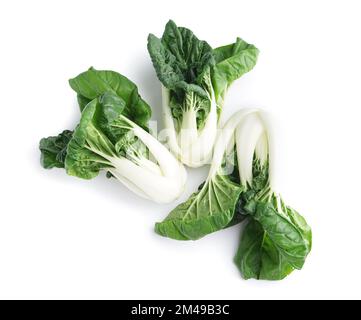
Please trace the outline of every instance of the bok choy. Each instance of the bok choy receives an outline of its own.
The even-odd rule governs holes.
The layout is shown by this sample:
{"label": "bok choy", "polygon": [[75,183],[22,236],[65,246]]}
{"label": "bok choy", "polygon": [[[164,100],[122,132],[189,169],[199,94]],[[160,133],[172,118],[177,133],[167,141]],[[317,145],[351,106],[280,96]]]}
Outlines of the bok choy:
{"label": "bok choy", "polygon": [[71,86],[78,94],[78,100],[82,111],[80,121],[74,131],[65,131],[57,137],[43,138],[40,143],[40,149],[42,153],[42,163],[44,167],[65,167],[67,174],[86,179],[91,179],[98,175],[101,170],[107,171],[108,175],[116,178],[131,190],[140,196],[162,204],[175,200],[183,191],[186,179],[186,171],[180,162],[154,137],[147,130],[147,124],[151,113],[148,104],[140,98],[137,88],[132,82],[120,74],[110,71],[99,71],[91,69],[70,81]]}
{"label": "bok choy", "polygon": [[253,68],[257,61],[258,49],[254,46],[238,38],[235,43],[214,49],[205,41],[199,40],[190,29],[177,26],[171,19],[167,24],[161,40],[151,33],[148,38],[148,50],[158,77],[162,84],[162,109],[165,127],[167,134],[169,148],[183,163],[191,167],[198,167],[210,162],[212,155],[212,151],[217,132],[218,119],[224,104],[224,99],[228,88],[234,81]]}
{"label": "bok choy", "polygon": [[273,173],[271,164],[272,160],[270,147],[272,143],[267,125],[260,110],[254,109],[244,109],[233,115],[227,122],[216,141],[214,149],[214,154],[209,174],[207,179],[198,192],[194,193],[188,200],[175,208],[161,223],[157,223],[155,229],[158,234],[178,240],[196,240],[210,233],[220,230],[243,220],[247,220],[235,261],[245,279],[252,278],[274,280],[282,279],[295,269],[301,269],[311,248],[312,238],[311,230],[304,219],[293,209],[285,204],[281,198],[272,188],[272,181]]}

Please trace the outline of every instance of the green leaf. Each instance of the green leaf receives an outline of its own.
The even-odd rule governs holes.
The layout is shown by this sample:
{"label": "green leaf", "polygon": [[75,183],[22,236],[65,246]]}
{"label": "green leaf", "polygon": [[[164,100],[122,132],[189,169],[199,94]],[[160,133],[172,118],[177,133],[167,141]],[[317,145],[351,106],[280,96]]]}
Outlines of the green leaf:
{"label": "green leaf", "polygon": [[97,119],[96,119],[100,129],[104,132],[112,143],[115,144],[126,134],[129,129],[129,125],[122,119],[122,125],[118,126],[114,126],[114,122],[118,120],[120,114],[124,114],[126,106],[125,102],[118,96],[111,92],[106,92],[98,99],[101,106],[101,110],[97,113]]}
{"label": "green leaf", "polygon": [[114,167],[113,163],[115,158],[121,156],[134,159],[138,157],[148,155],[147,149],[142,142],[135,137],[132,130],[135,124],[125,116],[126,110],[126,103],[118,96],[112,92],[106,92],[98,98],[93,99],[85,108],[82,113],[80,122],[75,131],[68,147],[68,152],[65,163],[67,173],[81,178],[88,179],[95,178],[101,169],[110,168]]}
{"label": "green leaf", "polygon": [[178,27],[171,19],[166,26],[161,40],[151,34],[148,36],[148,50],[159,79],[165,87],[171,90],[177,91],[178,94],[185,92],[193,91],[201,95],[206,96],[202,86],[204,75],[214,63],[213,50],[206,41],[201,41],[195,36],[191,30],[182,27]]}
{"label": "green leaf", "polygon": [[214,64],[213,50],[207,42],[198,39],[191,30],[181,27],[177,27],[173,21],[169,21],[166,26],[161,40],[152,34],[148,35],[148,50],[154,67],[159,79],[166,88],[170,90],[170,107],[174,118],[177,122],[177,130],[182,120],[183,112],[188,109],[192,108],[197,111],[197,129],[203,128],[205,120],[210,110],[210,100],[213,95],[211,86],[210,69]]}
{"label": "green leaf", "polygon": [[[212,178],[201,184],[197,191],[185,202],[176,207],[167,217],[163,222],[156,224],[156,232],[161,235],[175,239],[182,240],[195,240],[215,231],[230,227],[242,222],[249,214],[243,207],[248,200],[252,199],[261,191],[265,188],[268,182],[268,163],[261,165],[260,161],[255,157],[253,163],[253,185],[245,189],[240,186],[240,182],[236,158],[236,152],[228,156],[234,158],[234,161],[224,156],[223,161],[223,165],[218,169],[218,173]],[[233,170],[229,175],[227,162],[233,166]],[[227,175],[223,174],[227,171]]]}
{"label": "green leaf", "polygon": [[[252,167],[252,185],[249,185],[247,189],[241,195],[237,204],[235,217],[241,216],[242,217],[246,217],[249,213],[247,210],[247,206],[249,206],[252,200],[256,198],[259,193],[263,190],[268,187],[269,181],[269,165],[268,161],[262,165],[259,159],[255,155],[254,157]],[[230,176],[231,180],[236,183],[240,185],[240,181],[237,158],[237,155],[235,151],[235,160],[233,161],[234,169]],[[243,219],[239,218],[241,221]]]}
{"label": "green leaf", "polygon": [[238,37],[235,43],[217,48],[214,51],[216,63],[211,72],[213,86],[216,98],[217,104],[222,107],[226,91],[233,82],[244,74],[250,71],[255,65],[257,61],[259,50],[254,45],[246,43],[246,42]]}
{"label": "green leaf", "polygon": [[161,40],[151,33],[148,37],[148,43],[147,47],[154,67],[156,71],[157,75],[159,79],[165,87],[169,89],[174,90],[181,86],[186,87],[186,84],[181,70],[178,64],[175,56],[163,45]]}
{"label": "green leaf", "polygon": [[72,136],[73,132],[69,130],[65,130],[57,136],[52,136],[45,138],[41,139],[39,144],[39,148],[41,152],[41,164],[44,168],[48,169],[56,167],[59,168],[64,168],[64,163],[67,151],[67,146]]}
{"label": "green leaf", "polygon": [[273,195],[270,201],[263,200],[256,202],[253,198],[252,200],[255,204],[247,206],[249,211],[253,211],[250,215],[250,221],[243,232],[239,248],[235,258],[235,262],[245,279],[253,278],[271,280],[281,280],[295,269],[301,269],[312,246],[312,233],[304,218],[293,209],[284,205],[284,203]]}
{"label": "green leaf", "polygon": [[267,280],[281,280],[291,273],[294,269],[279,252],[262,227],[260,223],[252,219],[250,219],[243,231],[238,251],[234,261],[241,272],[244,279],[251,279],[251,278]]}
{"label": "green leaf", "polygon": [[112,92],[122,99],[125,103],[124,115],[131,120],[143,128],[147,128],[148,122],[151,116],[151,110],[149,106],[140,96],[136,85],[126,77],[114,71],[100,71],[90,68],[89,70],[80,74],[76,77],[68,81],[71,87],[78,95],[78,100],[81,110],[83,109],[89,101],[99,97],[107,92]]}
{"label": "green leaf", "polygon": [[179,205],[173,210],[170,213],[163,222],[156,224],[155,231],[160,235],[179,240],[196,240],[208,234],[222,229],[230,224],[234,216],[235,209],[239,196],[242,191],[241,187],[235,184],[225,175],[218,174],[212,179],[205,183],[201,190],[195,193],[185,202]]}
{"label": "green leaf", "polygon": [[100,110],[98,99],[95,99],[89,103],[82,113],[80,122],[74,132],[73,137],[69,143],[68,148],[67,156],[65,160],[65,167],[68,174],[86,179],[91,179],[98,175],[99,171],[104,168],[110,167],[111,165],[107,157],[112,157],[115,153],[114,147],[109,139],[101,130],[98,123],[98,114]]}
{"label": "green leaf", "polygon": [[294,210],[286,206],[282,212],[276,207],[274,203],[261,201],[257,204],[256,211],[253,215],[253,218],[260,223],[273,243],[285,258],[294,268],[298,269],[302,268],[306,258],[311,249],[311,230],[302,217]]}
{"label": "green leaf", "polygon": [[86,106],[91,100],[92,99],[89,99],[79,94],[77,94],[77,99],[81,113],[83,111]]}
{"label": "green leaf", "polygon": [[[208,116],[211,111],[217,108],[218,117],[223,106],[224,95],[231,83],[253,68],[257,60],[258,50],[253,46],[238,38],[234,44],[218,48],[213,50],[207,42],[198,39],[191,30],[177,26],[171,19],[167,24],[161,40],[151,33],[148,38],[148,50],[155,70],[159,79],[165,88],[169,90],[169,95],[163,104],[163,108],[171,108],[171,114],[174,120],[174,126],[168,124],[170,130],[175,130],[178,136],[183,123],[183,118],[188,119],[191,127],[199,131],[206,127]],[[184,113],[192,109],[196,111],[196,115],[189,119]],[[214,118],[210,117],[210,122],[214,128]],[[214,140],[210,138],[209,145],[213,144]],[[181,150],[186,149],[181,145]]]}

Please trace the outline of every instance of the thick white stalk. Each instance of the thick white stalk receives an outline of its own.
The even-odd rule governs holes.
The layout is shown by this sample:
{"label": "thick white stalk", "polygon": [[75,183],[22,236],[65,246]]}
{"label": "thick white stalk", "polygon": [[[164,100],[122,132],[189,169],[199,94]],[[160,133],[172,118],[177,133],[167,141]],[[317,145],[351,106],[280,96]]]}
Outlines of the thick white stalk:
{"label": "thick white stalk", "polygon": [[275,140],[274,138],[275,134],[273,126],[271,124],[272,122],[270,116],[267,112],[263,111],[260,111],[260,113],[267,137],[267,153],[269,169],[269,184],[271,189],[276,191],[278,190],[277,185],[277,181],[275,177],[275,164],[276,150],[276,146],[274,142]]}
{"label": "thick white stalk", "polygon": [[176,179],[160,175],[153,172],[144,167],[140,166],[125,158],[113,158],[112,161],[114,168],[110,169],[110,172],[130,189],[134,192],[141,196],[152,200],[159,203],[168,203],[177,199],[184,189],[184,184]]}
{"label": "thick white stalk", "polygon": [[[108,164],[114,167],[107,169],[107,170],[129,189],[141,197],[160,203],[168,203],[173,201],[179,197],[183,191],[186,178],[186,172],[184,168],[169,152],[165,147],[165,156],[169,155],[179,164],[178,171],[179,177],[170,177],[164,176],[160,166],[153,162],[145,158],[135,159],[131,160],[123,157],[110,156],[90,147],[89,149],[106,159]],[[152,138],[155,139],[143,130],[144,129],[139,128]]]}
{"label": "thick white stalk", "polygon": [[196,118],[196,112],[193,106],[184,111],[180,133],[178,135],[175,128],[174,120],[169,105],[170,94],[169,96],[169,90],[162,86],[162,113],[164,125],[166,129],[165,134],[167,138],[168,145],[173,154],[185,164],[190,167],[199,167],[210,162],[214,144],[217,134],[217,125],[218,121],[217,116],[217,106],[213,97],[211,101],[210,111],[208,115],[203,128],[198,133]]}
{"label": "thick white stalk", "polygon": [[162,116],[166,132],[165,131],[166,134],[168,145],[172,153],[178,158],[180,157],[181,151],[181,150],[178,144],[177,136],[176,132],[173,118],[169,104],[170,98],[170,94],[169,90],[162,85],[161,90],[162,88]]}
{"label": "thick white stalk", "polygon": [[138,126],[134,125],[133,131],[136,136],[147,146],[150,152],[153,156],[157,162],[164,176],[171,178],[176,178],[180,184],[184,185],[186,178],[186,173],[185,169],[181,163],[170,153],[164,145],[163,145],[156,139],[144,130]]}
{"label": "thick white stalk", "polygon": [[[147,159],[137,159],[132,161],[125,158],[112,158],[111,161],[116,163],[115,175],[123,182],[125,178],[130,181],[124,183],[136,193],[137,187],[140,195],[139,189],[149,198],[155,201],[165,203],[170,202],[178,198],[183,191],[186,179],[186,171],[182,164],[168,151],[168,149],[149,133],[124,116],[124,121],[128,122],[131,127],[134,135],[142,141],[156,161],[156,164]],[[132,187],[131,181],[136,187]]]}
{"label": "thick white stalk", "polygon": [[253,160],[257,144],[263,134],[264,134],[265,130],[264,126],[260,118],[258,113],[252,113],[245,116],[241,123],[237,126],[236,131],[236,138],[237,157],[240,180],[241,184],[245,187],[252,184],[253,174]]}
{"label": "thick white stalk", "polygon": [[212,153],[214,145],[215,140],[217,135],[217,107],[216,102],[213,97],[211,101],[210,111],[207,116],[205,124],[196,140],[183,154],[182,160],[183,159],[187,160],[184,163],[191,167],[199,167],[209,163],[212,157]]}
{"label": "thick white stalk", "polygon": [[107,170],[119,181],[123,184],[131,191],[140,197],[150,200],[154,200],[150,198],[148,194],[147,194],[136,185],[130,180],[126,177],[119,173],[116,168],[112,168]]}
{"label": "thick white stalk", "polygon": [[268,147],[268,136],[265,127],[265,131],[260,138],[256,146],[255,154],[257,159],[259,160],[261,165],[265,165],[268,159],[268,152],[269,154]]}
{"label": "thick white stalk", "polygon": [[163,175],[163,174],[159,165],[154,162],[143,157],[141,158],[137,158],[135,162],[136,162],[137,165],[141,166],[154,173],[155,174],[159,175]]}
{"label": "thick white stalk", "polygon": [[178,142],[180,146],[182,154],[193,145],[198,138],[197,124],[197,120],[196,118],[197,114],[192,105],[187,110],[183,111],[182,118],[182,123],[180,131],[178,137]]}
{"label": "thick white stalk", "polygon": [[222,164],[223,158],[226,151],[230,146],[230,143],[237,127],[241,122],[244,118],[247,115],[258,112],[258,109],[254,108],[250,108],[248,109],[243,109],[237,112],[228,120],[223,128],[217,137],[214,148],[213,154],[213,158],[209,174],[208,179],[212,179],[217,173]]}

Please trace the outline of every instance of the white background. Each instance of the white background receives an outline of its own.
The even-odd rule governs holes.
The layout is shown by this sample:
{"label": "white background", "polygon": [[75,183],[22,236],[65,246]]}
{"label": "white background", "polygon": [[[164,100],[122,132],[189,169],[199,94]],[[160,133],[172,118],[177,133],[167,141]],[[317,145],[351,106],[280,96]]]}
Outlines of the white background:
{"label": "white background", "polygon": [[[1,167],[0,182],[0,298],[147,298],[151,299],[182,298],[248,299],[253,298],[360,298],[361,275],[360,240],[361,212],[360,199],[361,183],[361,101],[360,78],[361,73],[360,8],[357,1],[187,1],[73,1],[12,1],[1,1],[0,14]],[[196,242],[179,242],[157,236],[153,231],[154,222],[162,220],[176,204],[158,205],[138,198],[113,179],[108,181],[103,175],[89,182],[68,176],[61,170],[43,170],[39,163],[38,140],[44,136],[53,135],[66,128],[73,128],[79,116],[74,95],[66,80],[91,67],[116,70],[136,81],[143,97],[153,106],[155,120],[160,110],[160,89],[146,49],[146,39],[149,32],[161,36],[165,24],[171,17],[179,25],[188,27],[214,47],[232,42],[239,36],[256,45],[261,51],[258,63],[254,70],[235,83],[229,92],[225,108],[225,118],[243,106],[262,106],[271,114],[276,128],[278,188],[288,204],[299,210],[307,219],[313,230],[314,247],[302,271],[297,271],[282,282],[244,281],[232,261],[239,240],[240,226],[210,235]],[[207,168],[190,171],[186,192],[179,201],[186,199],[207,174]]]}

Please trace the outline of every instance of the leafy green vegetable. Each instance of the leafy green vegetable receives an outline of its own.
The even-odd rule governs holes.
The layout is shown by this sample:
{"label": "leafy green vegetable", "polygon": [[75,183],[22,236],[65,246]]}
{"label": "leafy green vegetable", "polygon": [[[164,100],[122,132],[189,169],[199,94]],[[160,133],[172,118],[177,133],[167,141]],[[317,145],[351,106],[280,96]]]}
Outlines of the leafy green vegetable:
{"label": "leafy green vegetable", "polygon": [[[272,178],[274,174],[270,169],[269,163],[270,159],[270,138],[266,123],[261,116],[258,120],[250,114],[237,129],[237,152],[244,151],[238,158],[238,167],[241,181],[243,176],[249,176],[247,180],[251,182],[253,188],[241,195],[237,208],[238,212],[249,217],[250,221],[244,231],[235,261],[245,279],[251,278],[271,280],[281,280],[295,269],[301,269],[312,247],[312,235],[311,230],[304,219],[293,209],[285,204],[279,195],[272,190]],[[260,159],[267,159],[267,161],[252,161],[253,176],[248,172],[250,167],[250,159],[252,152],[258,153]],[[253,145],[248,143],[253,140]]]}
{"label": "leafy green vegetable", "polygon": [[169,146],[176,158],[157,140],[148,132],[148,124],[151,114],[151,108],[140,96],[136,85],[121,74],[111,71],[90,69],[69,80],[70,87],[76,92],[81,115],[79,122],[74,131],[65,130],[57,136],[51,136],[40,140],[41,163],[44,168],[64,168],[69,175],[91,180],[104,170],[108,177],[115,178],[141,197],[160,203],[167,203],[176,199],[183,191],[186,179],[186,171],[178,160],[192,167],[199,167],[212,160],[207,179],[189,199],[172,210],[163,221],[155,224],[155,231],[163,236],[179,240],[196,240],[210,234],[247,220],[234,261],[245,279],[281,280],[295,270],[302,268],[312,246],[312,232],[306,221],[297,211],[286,205],[273,187],[273,175],[269,129],[261,111],[257,109],[243,109],[232,116],[221,131],[217,133],[218,120],[224,105],[225,96],[231,84],[254,67],[257,61],[258,49],[238,37],[234,43],[214,49],[205,41],[197,38],[191,30],[177,26],[171,19],[167,24],[161,39],[151,34],[148,38],[148,50],[155,70],[162,85],[162,108]]}
{"label": "leafy green vegetable", "polygon": [[155,35],[150,34],[148,38],[148,49],[158,76],[160,80],[168,89],[172,90],[175,94],[174,98],[180,101],[184,99],[184,95],[189,92],[195,92],[203,97],[207,98],[207,92],[203,89],[205,77],[209,76],[210,66],[214,65],[214,59],[212,49],[207,42],[199,40],[190,30],[182,27],[178,28],[173,21],[169,21],[166,26],[162,39],[158,39]]}
{"label": "leafy green vegetable", "polygon": [[162,223],[157,223],[155,229],[158,234],[179,240],[195,240],[215,231],[222,229],[232,221],[239,196],[242,191],[241,187],[231,182],[227,175],[218,174],[209,180],[199,192],[195,193],[185,202],[176,207],[167,217]]}
{"label": "leafy green vegetable", "polygon": [[223,106],[225,93],[232,82],[253,68],[257,60],[258,50],[253,46],[238,38],[236,43],[213,50],[207,42],[200,40],[188,29],[176,25],[171,19],[167,24],[161,40],[150,33],[148,40],[148,50],[158,77],[162,84],[163,104],[163,113],[165,126],[168,131],[168,143],[171,150],[182,162],[192,167],[197,167],[206,163],[210,160],[213,146],[216,136],[218,116]]}
{"label": "leafy green vegetable", "polygon": [[72,89],[77,93],[79,106],[80,106],[81,112],[91,100],[98,98],[106,92],[112,92],[123,100],[125,104],[123,114],[127,117],[143,128],[147,128],[148,122],[151,116],[151,110],[149,106],[140,96],[136,85],[124,76],[116,72],[112,71],[101,70],[101,71],[91,68],[68,81]]}
{"label": "leafy green vegetable", "polygon": [[255,46],[247,43],[240,38],[237,38],[235,43],[217,48],[214,51],[216,63],[212,70],[212,82],[216,98],[217,104],[220,108],[222,108],[227,90],[233,82],[252,69],[256,64],[259,51]]}
{"label": "leafy green vegetable", "polygon": [[[80,122],[74,132],[73,136],[68,145],[68,150],[65,162],[65,167],[68,174],[86,179],[91,179],[98,175],[99,171],[103,169],[108,171],[135,193],[145,198],[158,202],[170,202],[179,196],[183,190],[185,181],[185,173],[184,169],[165,147],[147,132],[126,116],[129,112],[126,108],[126,102],[113,92],[106,92],[101,96],[92,100],[83,110]],[[152,154],[156,162],[151,161],[148,157],[148,151]]]}
{"label": "leafy green vegetable", "polygon": [[244,279],[248,279],[252,278],[266,280],[280,280],[284,278],[295,269],[284,259],[260,224],[255,220],[250,219],[244,229],[237,254],[235,258],[235,263],[241,271]]}
{"label": "leafy green vegetable", "polygon": [[252,200],[247,206],[251,220],[244,230],[238,251],[235,260],[236,265],[238,266],[244,278],[252,278],[270,280],[281,280],[295,269],[301,269],[310,250],[312,245],[312,232],[303,217],[298,214],[295,210],[285,205],[278,195],[271,194],[261,196],[263,199]]}
{"label": "leafy green vegetable", "polygon": [[59,168],[64,168],[64,163],[67,151],[67,146],[72,136],[72,131],[65,130],[57,136],[52,136],[45,138],[41,139],[39,144],[39,148],[41,152],[41,164],[44,168],[48,169],[56,167]]}
{"label": "leafy green vegetable", "polygon": [[158,202],[169,202],[175,199],[182,193],[187,175],[183,167],[164,146],[148,133],[148,121],[151,115],[150,106],[139,96],[137,86],[125,77],[113,71],[99,71],[92,68],[69,81],[72,88],[77,92],[80,109],[82,110],[80,121],[74,132],[66,131],[57,137],[51,137],[41,140],[40,147],[42,154],[42,163],[44,167],[65,167],[67,174],[85,179],[91,179],[97,176],[101,170],[107,170],[107,177],[114,177],[131,190],[142,197]]}
{"label": "leafy green vegetable", "polygon": [[311,230],[304,219],[293,209],[285,204],[281,198],[272,189],[272,177],[269,152],[270,145],[269,134],[266,123],[258,110],[246,109],[237,113],[229,119],[217,139],[214,150],[214,155],[209,175],[205,183],[185,202],[176,207],[161,223],[157,223],[155,229],[158,234],[178,240],[196,240],[208,234],[236,224],[247,218],[248,222],[245,228],[236,257],[235,262],[245,279],[254,278],[258,279],[277,280],[283,279],[295,269],[301,269],[312,247],[312,235]]}
{"label": "leafy green vegetable", "polygon": [[240,196],[250,188],[245,184],[242,185],[233,181],[232,172],[227,172],[227,159],[231,157],[227,152],[227,148],[231,142],[234,130],[237,125],[251,110],[243,110],[238,113],[238,118],[229,121],[216,141],[213,159],[208,177],[202,187],[185,202],[179,205],[161,222],[156,224],[155,231],[160,235],[179,240],[196,240],[208,234],[222,229],[242,219],[235,214]]}

